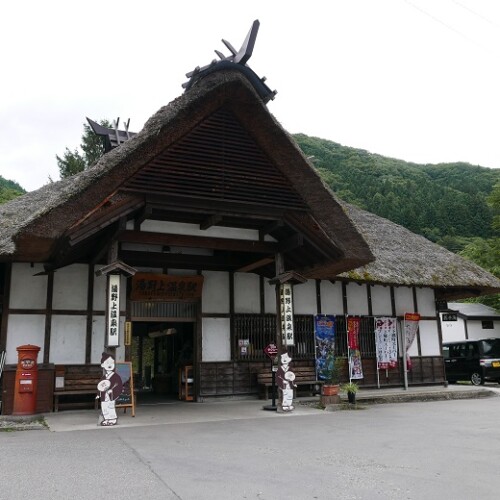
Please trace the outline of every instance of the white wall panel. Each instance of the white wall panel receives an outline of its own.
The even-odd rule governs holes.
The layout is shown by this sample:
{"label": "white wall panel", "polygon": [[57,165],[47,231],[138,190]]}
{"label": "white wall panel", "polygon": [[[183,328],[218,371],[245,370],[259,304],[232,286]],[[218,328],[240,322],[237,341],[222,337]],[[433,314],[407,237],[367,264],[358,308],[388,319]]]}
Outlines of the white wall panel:
{"label": "white wall panel", "polygon": [[100,364],[101,355],[104,350],[105,328],[105,316],[94,316],[92,322],[92,329],[91,352],[91,363],[96,364]]}
{"label": "white wall panel", "polygon": [[202,298],[202,312],[209,313],[229,313],[230,306],[229,303],[229,274],[225,272],[211,271],[203,271],[204,280]]}
{"label": "white wall panel", "polygon": [[417,301],[418,311],[422,316],[435,316],[436,312],[435,297],[434,290],[430,288],[416,288]]}
{"label": "white wall panel", "polygon": [[230,340],[230,322],[229,318],[202,318],[202,362],[217,361],[230,361],[231,357]]}
{"label": "white wall panel", "polygon": [[31,344],[40,347],[41,349],[38,355],[38,363],[43,362],[44,351],[45,323],[45,315],[27,315],[9,314],[7,328],[6,361],[7,364],[17,364],[18,358],[18,354],[16,348],[22,345]]}
{"label": "white wall panel", "polygon": [[337,282],[333,283],[327,280],[321,280],[321,309],[323,314],[329,314],[342,315],[344,314],[343,305],[342,290],[342,286],[341,282]]}
{"label": "white wall panel", "polygon": [[371,291],[372,313],[375,316],[392,316],[392,309],[391,302],[390,287],[386,286],[386,287],[379,285],[371,286]]}
{"label": "white wall panel", "polygon": [[81,364],[85,363],[86,327],[86,316],[78,316],[54,315],[52,318],[51,332],[50,351],[49,359],[51,363],[60,364],[70,363]]}
{"label": "white wall panel", "polygon": [[272,314],[276,314],[276,286],[269,284],[269,280],[265,278],[264,283],[265,309],[265,313]]}
{"label": "white wall panel", "polygon": [[106,311],[106,286],[107,280],[106,276],[100,276],[94,278],[94,285],[93,306],[94,311]]}
{"label": "white wall panel", "polygon": [[419,328],[420,335],[421,353],[422,356],[427,356],[440,355],[440,347],[437,320],[423,320],[425,321],[420,321]]}
{"label": "white wall panel", "polygon": [[249,313],[260,314],[260,283],[258,275],[249,273],[235,273],[234,278],[234,305],[235,313]]}
{"label": "white wall panel", "polygon": [[347,311],[349,315],[368,315],[368,304],[367,289],[364,284],[360,285],[356,283],[348,283],[346,288],[347,290]]}
{"label": "white wall panel", "polygon": [[83,264],[75,264],[57,270],[54,275],[53,308],[65,310],[86,310],[87,306],[88,274],[88,266]]}
{"label": "white wall panel", "polygon": [[468,319],[467,322],[467,326],[468,338],[472,340],[494,337],[500,337],[500,321],[498,320],[493,322],[494,329],[482,329],[482,320],[476,320]]}
{"label": "white wall panel", "polygon": [[13,309],[44,309],[46,306],[47,285],[48,281],[47,275],[34,276],[34,274],[45,271],[42,264],[34,264],[33,267],[29,264],[25,263],[14,263],[12,266],[12,274],[9,307]]}
{"label": "white wall panel", "polygon": [[[466,339],[465,328],[465,324],[463,318],[457,318],[457,321],[449,321],[443,322],[441,319],[441,325],[443,342],[447,342],[464,340]],[[439,314],[442,320],[442,313]]]}
{"label": "white wall panel", "polygon": [[415,309],[413,301],[413,295],[412,288],[408,287],[394,287],[395,299],[396,315],[401,316],[408,312],[415,312]]}
{"label": "white wall panel", "polygon": [[293,286],[293,296],[294,314],[304,314],[313,315],[317,313],[316,290],[316,284],[315,280],[308,280],[307,282]]}

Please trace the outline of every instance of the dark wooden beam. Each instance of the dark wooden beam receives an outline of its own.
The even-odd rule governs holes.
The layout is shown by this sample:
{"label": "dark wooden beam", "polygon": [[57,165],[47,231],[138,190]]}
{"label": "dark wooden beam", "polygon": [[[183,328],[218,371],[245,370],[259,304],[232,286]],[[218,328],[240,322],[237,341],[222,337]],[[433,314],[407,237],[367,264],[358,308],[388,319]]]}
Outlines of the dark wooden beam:
{"label": "dark wooden beam", "polygon": [[85,220],[70,229],[67,234],[71,247],[88,238],[122,218],[134,212],[144,205],[143,200],[138,200],[136,197],[124,203],[120,203],[107,209],[102,207],[102,211],[98,214],[89,217]]}
{"label": "dark wooden beam", "polygon": [[237,252],[274,254],[277,248],[277,243],[257,241],[194,236],[186,235],[167,234],[139,231],[134,231],[128,230],[123,232],[118,236],[118,240],[122,242],[157,245],[185,247],[232,251]]}
{"label": "dark wooden beam", "polygon": [[217,213],[229,217],[234,217],[249,218],[267,220],[278,220],[283,218],[286,209],[264,206],[256,206],[243,203],[238,203],[229,201],[221,202],[217,200],[210,200],[209,205],[209,210],[207,210],[207,199],[201,199],[200,200],[192,199],[188,200],[184,197],[170,196],[166,202],[166,198],[155,195],[146,195],[146,203],[151,206],[154,212],[169,211],[200,213],[202,214]]}
{"label": "dark wooden beam", "polygon": [[248,264],[236,270],[236,272],[249,272],[262,267],[271,263],[275,261],[273,257],[266,257],[264,258],[259,260]]}
{"label": "dark wooden beam", "polygon": [[280,241],[278,245],[279,251],[285,254],[288,252],[293,250],[304,245],[304,236],[301,234],[295,234],[285,240]]}
{"label": "dark wooden beam", "polygon": [[132,266],[145,266],[166,268],[218,270],[227,270],[236,269],[240,267],[244,264],[243,260],[235,255],[220,254],[212,256],[181,254],[176,254],[156,252],[149,252],[125,250],[120,250],[119,257],[122,261]]}

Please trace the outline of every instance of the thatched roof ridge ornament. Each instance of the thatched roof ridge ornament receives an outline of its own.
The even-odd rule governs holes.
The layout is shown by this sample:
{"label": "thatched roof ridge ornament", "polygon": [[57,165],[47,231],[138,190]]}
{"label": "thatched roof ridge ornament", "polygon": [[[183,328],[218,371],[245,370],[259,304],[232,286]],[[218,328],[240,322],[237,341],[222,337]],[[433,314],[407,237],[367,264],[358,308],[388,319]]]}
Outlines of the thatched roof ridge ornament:
{"label": "thatched roof ridge ornament", "polygon": [[264,103],[274,99],[277,92],[276,90],[272,91],[265,83],[266,77],[260,77],[246,64],[252,55],[260,23],[258,20],[255,20],[242,45],[238,51],[227,41],[223,39],[221,40],[231,53],[228,57],[216,49],[215,52],[221,61],[214,60],[208,65],[201,67],[198,66],[193,70],[185,74],[189,81],[181,85],[187,92],[199,80],[208,75],[216,71],[221,71],[227,69],[235,69],[244,74]]}

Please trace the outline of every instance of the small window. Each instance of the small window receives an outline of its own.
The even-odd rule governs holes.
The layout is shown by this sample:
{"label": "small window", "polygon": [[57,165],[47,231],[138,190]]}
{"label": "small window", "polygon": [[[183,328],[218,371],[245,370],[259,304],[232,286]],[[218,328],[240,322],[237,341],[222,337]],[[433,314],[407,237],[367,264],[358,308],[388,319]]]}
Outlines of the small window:
{"label": "small window", "polygon": [[493,321],[494,320],[483,320],[482,323],[482,329],[492,329],[494,328]]}

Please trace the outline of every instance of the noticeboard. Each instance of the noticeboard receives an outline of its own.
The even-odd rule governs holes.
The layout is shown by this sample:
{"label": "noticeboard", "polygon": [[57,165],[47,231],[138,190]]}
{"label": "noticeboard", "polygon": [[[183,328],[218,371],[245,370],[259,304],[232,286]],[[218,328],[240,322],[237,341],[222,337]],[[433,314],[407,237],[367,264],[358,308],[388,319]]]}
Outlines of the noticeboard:
{"label": "noticeboard", "polygon": [[135,417],[135,399],[133,382],[132,363],[130,362],[116,362],[116,371],[120,376],[122,380],[123,386],[122,392],[116,401],[116,408],[124,408],[124,412],[128,407],[132,408],[132,417]]}

